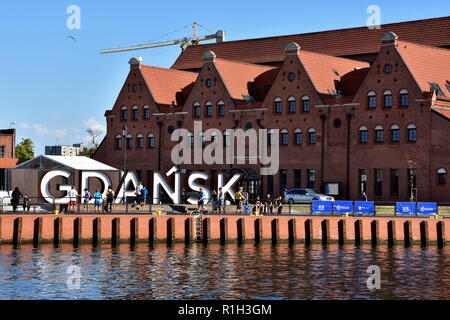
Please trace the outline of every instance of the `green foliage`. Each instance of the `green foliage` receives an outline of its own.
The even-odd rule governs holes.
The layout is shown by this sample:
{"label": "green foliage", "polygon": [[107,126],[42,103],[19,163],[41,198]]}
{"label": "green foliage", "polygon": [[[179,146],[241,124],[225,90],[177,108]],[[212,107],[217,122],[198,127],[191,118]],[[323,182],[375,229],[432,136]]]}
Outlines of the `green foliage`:
{"label": "green foliage", "polygon": [[22,140],[16,147],[15,154],[16,158],[27,160],[35,158],[34,157],[34,145],[31,139],[29,138],[22,138]]}
{"label": "green foliage", "polygon": [[92,157],[94,154],[96,150],[96,148],[88,148],[84,149],[81,153],[80,151],[79,156],[84,156],[92,158]]}

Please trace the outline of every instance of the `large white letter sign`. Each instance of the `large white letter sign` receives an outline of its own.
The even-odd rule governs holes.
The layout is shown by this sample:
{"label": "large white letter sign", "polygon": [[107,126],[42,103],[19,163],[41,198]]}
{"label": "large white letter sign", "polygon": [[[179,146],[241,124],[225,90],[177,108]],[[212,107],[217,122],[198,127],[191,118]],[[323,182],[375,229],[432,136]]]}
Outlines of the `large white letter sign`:
{"label": "large white letter sign", "polygon": [[[44,199],[45,200],[50,203],[54,202],[53,201],[54,196],[50,193],[49,188],[49,182],[54,178],[58,176],[63,176],[61,177],[69,178],[72,174],[73,173],[63,170],[54,170],[46,173],[42,178],[40,185],[41,194]],[[64,204],[69,202],[69,198],[65,197],[61,198],[55,198],[55,203],[60,204]],[[59,191],[69,191],[71,187],[72,186],[62,185],[59,187]]]}
{"label": "large white letter sign", "polygon": [[221,174],[218,174],[218,190],[221,186],[225,198],[226,193],[228,192],[230,196],[231,196],[234,201],[235,197],[235,193],[232,187],[241,177],[243,175],[239,173],[234,174],[234,175],[228,182],[225,186],[223,186],[224,180],[223,173],[219,173]]}
{"label": "large white letter sign", "polygon": [[153,185],[153,204],[160,204],[160,186],[162,186],[169,196],[174,203],[175,204],[180,204],[181,202],[180,184],[181,178],[181,174],[177,170],[177,166],[173,166],[166,174],[166,176],[169,176],[175,172],[175,183],[174,190],[171,188],[167,181],[159,172],[154,174]]}
{"label": "large white letter sign", "polygon": [[[188,179],[188,184],[191,189],[195,191],[199,192],[201,187],[205,192],[206,194],[206,201],[203,203],[206,204],[210,201],[211,197],[211,191],[207,188],[204,186],[200,185],[195,182],[196,179],[199,179],[208,180],[209,178],[208,174],[201,172],[196,172],[192,174],[191,174]],[[186,200],[191,204],[197,204],[198,199],[192,198],[194,197],[190,197]]]}
{"label": "large white letter sign", "polygon": [[[134,171],[127,172],[127,175],[125,176],[124,183],[122,184],[120,189],[116,195],[116,198],[115,203],[117,204],[121,203],[123,198],[124,192],[124,187],[125,189],[125,197],[134,197],[136,196],[135,191],[137,187],[139,184],[139,182]],[[134,187],[132,191],[126,191],[126,188],[130,182],[132,182]]]}
{"label": "large white letter sign", "polygon": [[[103,185],[103,189],[98,191],[102,192],[102,198],[106,197],[106,193],[108,186],[112,185],[111,181],[108,176],[104,173],[102,172],[92,171],[84,172],[83,170],[82,175],[82,183],[81,192],[85,189],[89,189],[89,178],[97,178],[101,181]],[[92,198],[91,203],[95,202]]]}

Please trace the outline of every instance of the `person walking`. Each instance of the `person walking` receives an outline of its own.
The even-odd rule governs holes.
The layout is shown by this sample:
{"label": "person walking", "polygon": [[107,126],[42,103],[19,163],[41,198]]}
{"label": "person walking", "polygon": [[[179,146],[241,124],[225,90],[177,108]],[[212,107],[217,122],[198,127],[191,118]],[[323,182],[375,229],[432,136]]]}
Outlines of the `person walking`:
{"label": "person walking", "polygon": [[216,191],[217,190],[213,190],[212,195],[212,211],[213,213],[217,213],[218,199],[218,195]]}
{"label": "person walking", "polygon": [[200,197],[198,201],[198,210],[203,212],[204,210],[204,204],[205,198],[206,196],[204,190],[203,192],[203,188],[200,188]]}
{"label": "person walking", "polygon": [[140,191],[141,199],[141,205],[146,205],[146,201],[148,192],[147,188],[144,186],[143,185]]}
{"label": "person walking", "polygon": [[23,196],[18,187],[15,187],[14,191],[12,193],[11,203],[13,208],[13,212],[16,212],[17,208],[17,207],[19,204],[20,200]]}
{"label": "person walking", "polygon": [[243,187],[240,187],[238,192],[236,193],[235,198],[236,204],[237,206],[236,211],[237,209],[236,213],[242,214],[242,207],[244,199],[243,194]]}
{"label": "person walking", "polygon": [[75,208],[77,204],[77,201],[78,193],[75,189],[75,186],[73,186],[72,185],[71,190],[68,191],[69,203],[69,211],[75,212]]}
{"label": "person walking", "polygon": [[94,196],[94,212],[99,213],[100,213],[100,209],[101,203],[102,194],[97,190],[96,190],[93,196]]}

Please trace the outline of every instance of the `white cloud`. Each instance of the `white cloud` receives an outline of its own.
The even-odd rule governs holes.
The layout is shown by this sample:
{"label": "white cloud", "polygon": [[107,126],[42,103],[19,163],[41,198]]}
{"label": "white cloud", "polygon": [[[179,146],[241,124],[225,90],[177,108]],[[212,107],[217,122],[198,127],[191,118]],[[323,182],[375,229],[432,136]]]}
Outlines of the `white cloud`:
{"label": "white cloud", "polygon": [[86,120],[83,120],[83,124],[87,127],[85,128],[91,128],[95,130],[101,130],[103,133],[106,132],[106,126],[101,124],[102,123],[97,122],[93,117],[90,118]]}
{"label": "white cloud", "polygon": [[45,125],[35,123],[33,126],[34,130],[39,134],[44,135],[49,135],[55,138],[59,139],[63,139],[65,138],[67,134],[67,130],[65,129],[56,129],[52,130],[48,129]]}
{"label": "white cloud", "polygon": [[28,129],[29,128],[29,124],[25,122],[20,122],[19,124],[20,128],[24,129]]}

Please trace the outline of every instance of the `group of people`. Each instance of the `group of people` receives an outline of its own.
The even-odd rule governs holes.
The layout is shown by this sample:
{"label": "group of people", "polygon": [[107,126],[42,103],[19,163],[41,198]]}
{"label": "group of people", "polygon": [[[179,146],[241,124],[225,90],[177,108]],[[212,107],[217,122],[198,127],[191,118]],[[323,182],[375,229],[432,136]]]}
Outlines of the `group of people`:
{"label": "group of people", "polygon": [[13,208],[13,212],[16,212],[21,200],[22,198],[22,204],[24,213],[26,211],[28,211],[29,213],[31,206],[31,202],[30,198],[28,194],[23,195],[20,191],[18,187],[15,187],[15,188],[11,195],[11,204]]}
{"label": "group of people", "polygon": [[144,187],[140,181],[139,184],[136,188],[135,191],[136,198],[135,200],[135,204],[131,206],[133,207],[136,205],[145,205],[146,203],[148,192],[148,191],[145,186]]}
{"label": "group of people", "polygon": [[[283,197],[281,196],[275,199],[272,199],[271,195],[267,194],[266,198],[261,201],[260,197],[257,196],[255,203],[252,209],[248,203],[248,199],[245,197],[242,186],[235,194],[236,214],[250,214],[250,212],[254,215],[272,214],[276,212],[278,214],[282,214],[283,202]],[[220,188],[218,193],[214,190],[212,193],[212,213],[225,213],[225,196],[222,188]],[[204,205],[208,201],[206,193],[203,188],[200,188],[200,196],[198,202],[198,211],[205,211]]]}

